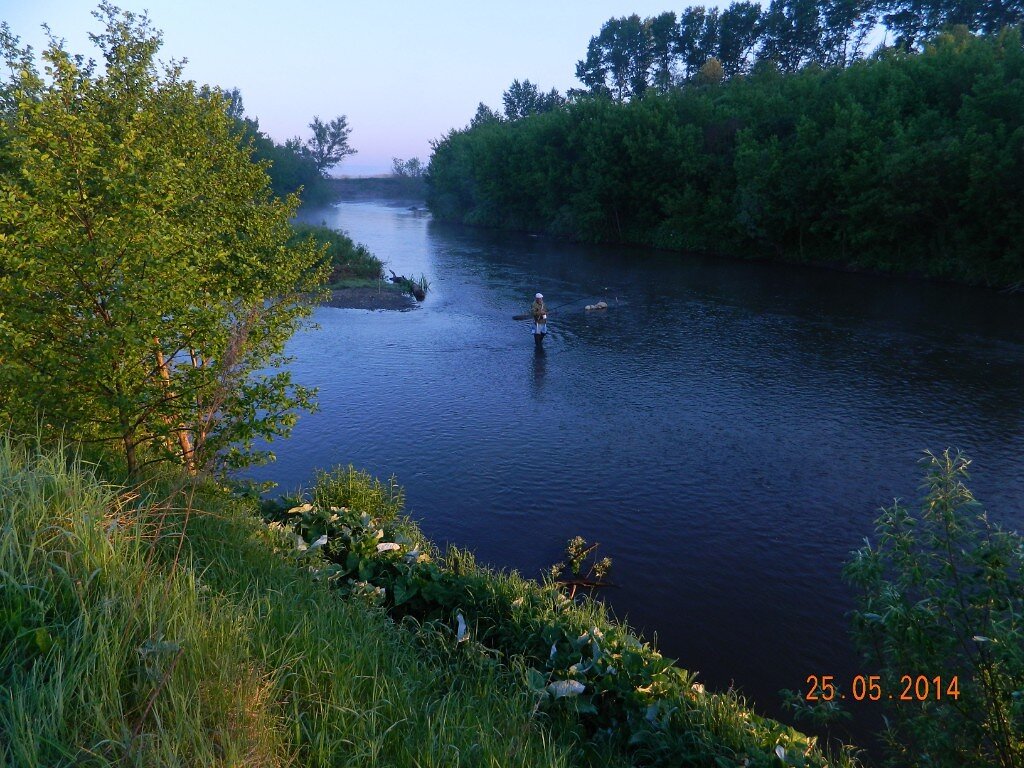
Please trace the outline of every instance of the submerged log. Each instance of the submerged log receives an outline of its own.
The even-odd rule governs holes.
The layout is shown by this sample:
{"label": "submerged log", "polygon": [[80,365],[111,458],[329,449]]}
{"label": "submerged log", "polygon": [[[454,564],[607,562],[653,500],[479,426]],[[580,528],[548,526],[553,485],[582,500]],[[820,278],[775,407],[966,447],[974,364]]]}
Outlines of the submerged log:
{"label": "submerged log", "polygon": [[397,275],[393,270],[389,270],[391,273],[391,282],[400,285],[412,295],[416,298],[416,300],[421,302],[425,300],[426,293],[423,287],[417,281],[403,275]]}

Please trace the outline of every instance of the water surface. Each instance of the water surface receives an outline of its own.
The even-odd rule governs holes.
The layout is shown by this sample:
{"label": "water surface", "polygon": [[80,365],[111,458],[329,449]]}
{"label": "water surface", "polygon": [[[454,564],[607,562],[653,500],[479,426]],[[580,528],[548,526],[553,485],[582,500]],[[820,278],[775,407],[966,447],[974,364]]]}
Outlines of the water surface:
{"label": "water surface", "polygon": [[[314,468],[350,462],[379,476],[396,475],[407,491],[409,511],[430,538],[474,549],[481,561],[533,575],[560,558],[564,541],[577,534],[601,543],[619,587],[605,594],[614,610],[713,688],[738,687],[763,711],[778,715],[778,689],[805,689],[807,675],[875,673],[860,666],[848,645],[845,615],[852,601],[839,576],[843,562],[871,531],[880,506],[919,495],[921,452],[957,446],[975,460],[972,488],[998,522],[1022,529],[1024,430],[1024,297],[900,279],[607,247],[586,247],[440,224],[403,206],[363,202],[304,212],[304,219],[346,230],[401,273],[428,276],[432,291],[424,305],[404,313],[320,308],[314,318],[321,328],[297,336],[290,345],[297,380],[319,388],[320,412],[302,417],[290,440],[273,445],[279,461],[254,474],[290,490],[309,482]],[[510,317],[525,312],[538,289],[552,306],[577,301],[551,317],[544,355],[536,355],[529,324]],[[875,727],[881,712],[863,707],[858,730]],[[603,299],[611,305],[606,313],[585,313],[581,305]]]}

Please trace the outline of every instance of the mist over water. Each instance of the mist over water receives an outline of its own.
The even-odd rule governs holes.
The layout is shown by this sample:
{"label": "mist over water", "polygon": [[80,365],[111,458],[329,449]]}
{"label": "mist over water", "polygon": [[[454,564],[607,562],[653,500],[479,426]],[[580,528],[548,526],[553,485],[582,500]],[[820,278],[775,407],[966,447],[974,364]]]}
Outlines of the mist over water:
{"label": "mist over water", "polygon": [[[614,560],[611,578],[620,586],[603,593],[616,612],[714,689],[735,685],[768,714],[779,715],[778,689],[807,689],[807,676],[833,674],[841,684],[863,670],[849,644],[845,617],[852,600],[839,575],[849,552],[861,545],[882,505],[919,496],[922,451],[958,447],[974,459],[971,487],[997,523],[1024,528],[1024,298],[947,285],[619,248],[570,245],[527,236],[442,225],[399,204],[345,203],[303,213],[304,220],[346,230],[402,274],[428,276],[432,290],[424,304],[406,313],[320,308],[314,317],[320,329],[301,333],[289,345],[296,380],[319,389],[319,412],[302,417],[290,440],[271,445],[279,460],[249,475],[278,482],[283,493],[309,483],[315,468],[350,462],[379,476],[395,475],[407,491],[407,509],[431,539],[473,549],[481,561],[533,575],[560,559],[566,539],[581,534]],[[543,355],[536,354],[529,324],[510,317],[525,312],[538,289],[550,306],[578,302],[552,314]],[[874,705],[857,710],[858,732],[878,726],[881,712]],[[604,299],[607,313],[585,313],[582,306]]]}

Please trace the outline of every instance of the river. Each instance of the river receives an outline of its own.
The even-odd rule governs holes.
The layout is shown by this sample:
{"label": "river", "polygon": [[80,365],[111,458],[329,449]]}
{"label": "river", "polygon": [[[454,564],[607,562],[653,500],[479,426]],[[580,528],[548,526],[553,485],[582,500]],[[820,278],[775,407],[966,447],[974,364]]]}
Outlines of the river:
{"label": "river", "polygon": [[[895,278],[614,247],[591,247],[442,224],[401,204],[353,202],[303,212],[302,219],[347,231],[402,274],[426,275],[432,288],[426,302],[409,312],[381,312],[321,308],[314,315],[320,329],[299,333],[289,345],[297,380],[319,388],[319,412],[301,417],[291,439],[273,445],[278,461],[249,474],[289,492],[310,481],[314,468],[350,462],[379,476],[396,475],[407,492],[409,514],[437,541],[469,548],[485,563],[534,575],[561,558],[565,541],[579,533],[614,560],[607,600],[616,613],[714,689],[735,685],[764,713],[780,716],[778,689],[806,690],[808,675],[867,673],[849,645],[845,614],[853,601],[839,574],[848,554],[870,534],[880,506],[919,496],[922,451],[958,447],[974,460],[971,487],[998,523],[1024,528],[1024,296]],[[550,306],[579,302],[551,315],[544,354],[537,355],[528,323],[513,321],[540,290]],[[854,733],[878,727],[882,713],[874,705],[859,708]],[[604,313],[585,313],[581,305],[604,299],[611,307]]]}

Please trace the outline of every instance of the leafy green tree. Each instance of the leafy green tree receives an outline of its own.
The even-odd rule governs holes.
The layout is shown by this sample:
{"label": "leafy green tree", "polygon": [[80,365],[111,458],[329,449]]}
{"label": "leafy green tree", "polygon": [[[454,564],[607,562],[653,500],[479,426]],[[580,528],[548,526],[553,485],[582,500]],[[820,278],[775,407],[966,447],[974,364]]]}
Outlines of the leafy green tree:
{"label": "leafy green tree", "polygon": [[346,157],[356,153],[356,150],[348,145],[348,139],[351,129],[348,125],[346,116],[341,115],[325,123],[317,115],[309,125],[312,135],[305,145],[305,150],[315,163],[317,169],[322,176],[326,176],[329,169],[337,165]]}
{"label": "leafy green tree", "polygon": [[877,24],[877,0],[820,0],[821,20],[821,35],[818,47],[817,62],[823,66],[845,67],[861,57],[867,37]]}
{"label": "leafy green tree", "polygon": [[968,459],[948,453],[927,456],[926,495],[916,513],[897,502],[876,521],[876,542],[858,550],[844,572],[861,595],[854,616],[854,635],[870,668],[880,670],[881,688],[902,695],[909,689],[911,699],[890,707],[888,747],[900,764],[955,768],[980,765],[1010,768],[1024,764],[1024,538],[992,524],[966,486]]}
{"label": "leafy green tree", "polygon": [[503,94],[504,113],[507,120],[516,120],[530,115],[548,112],[565,104],[565,100],[555,88],[546,93],[541,93],[536,85],[527,80],[522,81],[514,80],[512,84]]}
{"label": "leafy green tree", "polygon": [[732,3],[720,13],[718,25],[718,41],[717,56],[727,76],[731,76],[748,71],[753,53],[758,45],[760,34],[761,7],[758,3],[744,1]]}
{"label": "leafy green tree", "polygon": [[325,199],[329,193],[313,158],[300,141],[296,139],[283,145],[277,144],[266,134],[260,130],[258,119],[245,117],[243,98],[239,88],[223,90],[202,86],[200,94],[211,98],[218,97],[223,99],[227,115],[233,121],[241,146],[250,150],[255,161],[262,164],[270,179],[272,192],[281,198],[298,192],[304,201],[319,201]]}
{"label": "leafy green tree", "polygon": [[[435,144],[428,177],[428,200],[437,217],[490,226],[507,226],[585,239],[648,244],[666,248],[733,252],[879,271],[899,271],[1001,287],[1024,283],[1024,151],[1024,47],[1015,28],[981,39],[962,29],[940,35],[918,55],[890,49],[847,68],[808,67],[786,75],[771,60],[759,60],[745,77],[727,79],[715,88],[682,86],[620,104],[603,97],[580,97],[554,112],[512,121],[495,121],[452,132]],[[701,82],[717,82],[728,72],[710,64]]]}
{"label": "leafy green tree", "polygon": [[821,11],[817,0],[771,0],[768,9],[763,13],[761,29],[762,45],[758,58],[775,62],[783,72],[793,72],[808,63],[817,60],[822,34],[820,21]]}
{"label": "leafy green tree", "polygon": [[39,423],[45,437],[67,435],[121,457],[130,475],[149,461],[176,460],[193,472],[208,467],[239,466],[262,456],[251,451],[253,440],[287,434],[295,419],[295,408],[311,407],[311,394],[279,370],[283,345],[309,312],[308,298],[322,278],[321,255],[311,243],[291,250],[285,245],[298,199],[274,199],[262,168],[251,161],[220,96],[184,79],[179,64],[157,65],[161,37],[146,18],[103,2],[96,13],[104,29],[91,38],[102,54],[98,62],[68,53],[63,42],[52,38],[42,56],[47,68],[42,74],[10,35],[3,39],[4,58],[17,64],[4,87],[10,95],[11,116],[0,125],[8,170],[0,176],[0,298],[5,346],[0,375],[3,416],[16,429],[34,433]]}
{"label": "leafy green tree", "polygon": [[595,93],[610,93],[616,101],[624,101],[642,95],[649,85],[648,75],[652,62],[652,48],[650,36],[650,26],[634,14],[628,17],[609,19],[602,27],[598,36],[592,37],[588,45],[587,58],[577,63],[577,76]]}
{"label": "leafy green tree", "polygon": [[920,48],[941,31],[956,26],[962,26],[975,33],[994,34],[1009,26],[1018,26],[1024,23],[1024,0],[1005,0],[998,2],[982,2],[978,0],[880,0],[879,5],[885,27],[895,35],[895,45],[905,49]]}
{"label": "leafy green tree", "polygon": [[471,120],[470,125],[474,127],[476,126],[501,122],[502,118],[500,114],[482,102],[479,102],[474,116]]}
{"label": "leafy green tree", "polygon": [[719,31],[719,18],[717,9],[707,9],[702,6],[691,6],[684,11],[680,19],[679,40],[679,49],[684,71],[684,77],[688,80],[695,76],[709,59],[714,56],[718,47]]}
{"label": "leafy green tree", "polygon": [[676,14],[672,12],[666,12],[644,21],[649,35],[653,71],[651,77],[651,86],[661,93],[666,92],[675,85],[675,62],[678,56],[679,42],[679,31]]}
{"label": "leafy green tree", "polygon": [[577,62],[575,72],[577,78],[585,87],[588,94],[598,96],[611,96],[611,92],[607,85],[608,68],[603,51],[596,36],[590,40],[585,58]]}

